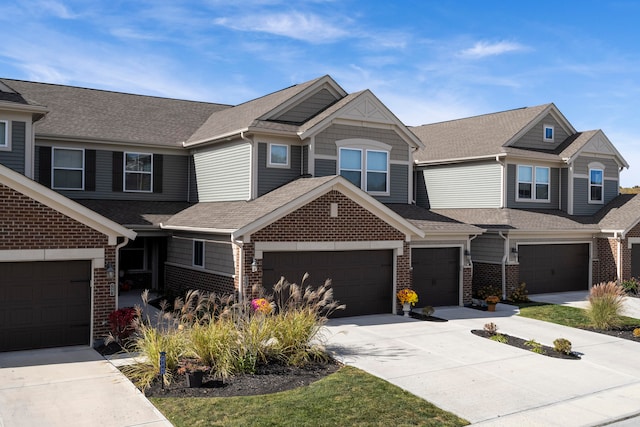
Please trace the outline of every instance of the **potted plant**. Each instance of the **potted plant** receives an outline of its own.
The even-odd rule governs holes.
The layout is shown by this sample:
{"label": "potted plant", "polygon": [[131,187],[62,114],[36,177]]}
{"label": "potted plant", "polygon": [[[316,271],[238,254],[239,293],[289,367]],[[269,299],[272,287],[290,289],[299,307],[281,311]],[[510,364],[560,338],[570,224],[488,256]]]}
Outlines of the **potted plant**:
{"label": "potted plant", "polygon": [[187,380],[187,386],[190,388],[198,388],[202,386],[202,384],[204,373],[210,369],[208,366],[202,364],[199,360],[195,359],[184,359],[179,362],[179,367],[177,373],[181,375],[185,375]]}
{"label": "potted plant", "polygon": [[500,298],[494,295],[491,295],[487,297],[486,296],[485,301],[487,304],[488,311],[495,311],[496,305],[500,300]]}
{"label": "potted plant", "polygon": [[414,306],[418,301],[418,297],[416,292],[410,289],[402,289],[397,293],[397,297],[400,302],[403,306],[404,316],[408,317],[412,305]]}

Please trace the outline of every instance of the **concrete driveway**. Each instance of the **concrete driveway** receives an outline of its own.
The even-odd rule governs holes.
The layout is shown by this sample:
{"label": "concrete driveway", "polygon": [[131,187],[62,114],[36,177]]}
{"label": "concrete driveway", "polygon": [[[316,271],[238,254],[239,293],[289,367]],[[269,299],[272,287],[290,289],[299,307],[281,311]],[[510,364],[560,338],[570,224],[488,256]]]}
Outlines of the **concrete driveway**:
{"label": "concrete driveway", "polygon": [[[497,426],[586,426],[599,425],[640,415],[640,343],[515,316],[518,309],[499,303],[497,312],[493,313],[458,307],[437,309],[435,315],[448,322],[426,322],[389,314],[329,320],[326,331],[327,347],[344,363],[367,371],[475,424]],[[470,330],[483,328],[484,324],[491,321],[497,324],[500,332],[552,345],[554,339],[561,337],[571,340],[574,350],[582,354],[582,360],[566,360],[552,358],[472,335]]]}
{"label": "concrete driveway", "polygon": [[42,426],[55,427],[89,426],[114,427],[144,426],[149,427],[171,427],[170,423],[113,365],[91,348],[82,346],[17,352],[0,353],[0,427]]}

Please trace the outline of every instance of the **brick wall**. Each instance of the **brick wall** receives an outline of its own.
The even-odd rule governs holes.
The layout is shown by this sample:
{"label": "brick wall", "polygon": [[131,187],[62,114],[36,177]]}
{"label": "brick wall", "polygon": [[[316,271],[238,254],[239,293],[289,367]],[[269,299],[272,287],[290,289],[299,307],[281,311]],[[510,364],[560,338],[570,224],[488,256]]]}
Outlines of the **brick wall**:
{"label": "brick wall", "polygon": [[[81,223],[0,183],[0,250],[61,249],[92,248],[105,248],[105,264],[110,263],[115,265],[115,246],[108,246],[108,237],[101,233]],[[94,339],[102,339],[109,331],[108,316],[115,308],[115,296],[110,296],[110,285],[113,281],[108,280],[105,268],[93,270],[94,282],[94,307],[93,330]]]}
{"label": "brick wall", "polygon": [[191,269],[178,267],[174,265],[166,265],[165,270],[166,290],[174,295],[183,295],[187,290],[194,289],[199,289],[209,292],[213,292],[219,295],[228,295],[234,293],[234,279],[230,277],[215,274],[203,271],[198,271]]}
{"label": "brick wall", "polygon": [[463,305],[471,304],[472,297],[473,291],[472,287],[473,273],[473,266],[463,266]]}
{"label": "brick wall", "polygon": [[632,251],[629,245],[627,238],[633,237],[636,238],[640,237],[640,224],[638,224],[627,233],[625,237],[622,241],[622,280],[627,280],[631,278],[632,266]]}
{"label": "brick wall", "polygon": [[489,285],[494,286],[501,286],[502,282],[502,270],[500,264],[494,264],[478,262],[473,263],[472,292],[474,295],[481,287]]}
{"label": "brick wall", "polygon": [[597,244],[598,258],[599,262],[597,274],[595,270],[593,273],[593,284],[617,280],[617,266],[616,268],[617,260],[617,240],[612,238],[598,238],[596,244]]}

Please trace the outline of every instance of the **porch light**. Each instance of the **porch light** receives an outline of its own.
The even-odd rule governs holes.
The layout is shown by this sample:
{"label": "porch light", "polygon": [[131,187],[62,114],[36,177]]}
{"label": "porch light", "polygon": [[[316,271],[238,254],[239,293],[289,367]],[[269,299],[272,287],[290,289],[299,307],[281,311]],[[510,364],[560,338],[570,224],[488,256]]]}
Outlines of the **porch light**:
{"label": "porch light", "polygon": [[512,253],[517,255],[518,253],[517,247],[512,247],[511,250]]}
{"label": "porch light", "polygon": [[252,272],[257,272],[258,267],[256,258],[253,258],[252,265],[251,263],[251,268]]}
{"label": "porch light", "polygon": [[113,280],[115,275],[115,271],[112,264],[111,263],[107,263],[106,271],[107,277],[109,280]]}

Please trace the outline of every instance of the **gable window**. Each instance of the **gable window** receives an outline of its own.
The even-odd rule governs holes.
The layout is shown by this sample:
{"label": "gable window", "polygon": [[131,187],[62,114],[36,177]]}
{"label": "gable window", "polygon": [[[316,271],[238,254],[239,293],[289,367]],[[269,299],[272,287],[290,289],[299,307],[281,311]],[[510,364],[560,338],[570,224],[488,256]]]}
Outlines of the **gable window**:
{"label": "gable window", "polygon": [[55,189],[70,190],[80,190],[84,189],[84,149],[52,148],[52,186]]}
{"label": "gable window", "polygon": [[355,185],[370,193],[376,194],[384,194],[388,193],[389,162],[389,153],[385,151],[350,148],[340,148],[339,154],[340,156],[339,163],[340,167],[339,174],[347,179]]}
{"label": "gable window", "polygon": [[589,202],[594,203],[603,203],[603,169],[590,169],[589,174]]}
{"label": "gable window", "polygon": [[137,153],[125,153],[124,160],[124,191],[137,192],[151,192],[152,190],[153,154]]}
{"label": "gable window", "polygon": [[289,146],[280,144],[269,144],[268,167],[289,167]]}
{"label": "gable window", "polygon": [[8,122],[6,121],[0,121],[0,148],[5,148],[9,147],[8,126]]}
{"label": "gable window", "polygon": [[544,125],[544,135],[543,140],[546,142],[554,142],[554,126],[550,125]]}
{"label": "gable window", "polygon": [[522,201],[550,201],[550,169],[547,167],[536,167],[524,165],[519,165],[517,171],[517,200]]}
{"label": "gable window", "polygon": [[204,241],[200,240],[193,240],[193,266],[198,267],[204,268],[205,260],[205,248]]}

